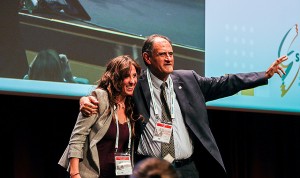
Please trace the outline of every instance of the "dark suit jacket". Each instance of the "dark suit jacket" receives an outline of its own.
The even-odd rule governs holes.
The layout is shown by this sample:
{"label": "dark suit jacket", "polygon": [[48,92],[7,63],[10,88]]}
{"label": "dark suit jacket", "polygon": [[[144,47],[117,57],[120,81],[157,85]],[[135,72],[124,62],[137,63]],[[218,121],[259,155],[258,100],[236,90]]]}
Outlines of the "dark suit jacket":
{"label": "dark suit jacket", "polygon": [[[222,167],[224,172],[226,172],[224,164],[219,150],[214,137],[209,126],[209,124],[206,106],[205,102],[232,95],[243,89],[247,89],[266,84],[268,81],[265,77],[265,72],[239,74],[208,78],[199,76],[195,71],[189,70],[175,70],[171,75],[173,82],[174,90],[181,109],[184,121],[193,140],[194,145],[197,143],[201,144],[208,155],[216,161]],[[134,92],[135,110],[136,117],[140,117],[144,119],[143,122],[141,119],[136,122],[136,129],[135,150],[137,148],[140,136],[144,128],[150,117],[150,102],[151,98],[147,78],[144,72],[140,78]],[[194,149],[194,153],[199,150]]]}

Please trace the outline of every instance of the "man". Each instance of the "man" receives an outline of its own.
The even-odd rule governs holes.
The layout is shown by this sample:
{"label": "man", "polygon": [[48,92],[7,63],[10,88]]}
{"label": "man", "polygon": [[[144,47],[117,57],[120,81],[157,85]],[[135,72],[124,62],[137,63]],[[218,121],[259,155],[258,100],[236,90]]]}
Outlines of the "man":
{"label": "man", "polygon": [[[221,177],[226,175],[226,171],[220,153],[213,135],[209,126],[207,111],[205,102],[233,95],[239,91],[267,84],[269,79],[276,73],[281,76],[285,73],[279,64],[288,59],[286,56],[278,58],[265,72],[261,72],[240,74],[230,74],[225,76],[208,78],[200,76],[192,70],[173,70],[174,62],[172,43],[166,36],[155,34],[148,37],[145,41],[142,50],[142,56],[147,69],[141,76],[136,87],[134,92],[135,110],[135,114],[138,118],[135,127],[135,153],[136,161],[148,157],[158,157],[163,158],[171,162],[181,177]],[[167,96],[168,112],[171,119],[170,124],[162,120],[162,111],[164,111],[160,95],[161,91],[160,87],[163,82],[167,83],[166,90]],[[82,97],[80,102],[81,108],[81,112],[86,115],[93,113],[97,108],[91,104],[98,102],[90,97]],[[170,147],[171,147],[173,139],[175,155],[169,154],[162,156],[164,142],[162,141],[165,137]],[[154,134],[157,129],[165,128],[160,125],[167,125],[171,130],[165,129],[165,135],[157,138]]]}

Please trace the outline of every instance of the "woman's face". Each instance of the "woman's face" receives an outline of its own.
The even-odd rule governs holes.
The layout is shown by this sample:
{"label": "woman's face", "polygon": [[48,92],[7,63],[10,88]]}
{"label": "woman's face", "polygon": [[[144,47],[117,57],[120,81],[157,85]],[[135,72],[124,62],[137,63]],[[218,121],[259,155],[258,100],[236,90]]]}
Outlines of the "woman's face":
{"label": "woman's face", "polygon": [[122,93],[121,95],[126,96],[132,96],[133,94],[134,89],[137,83],[137,73],[135,68],[132,64],[130,67],[130,71],[128,76],[125,76],[124,80],[123,78]]}

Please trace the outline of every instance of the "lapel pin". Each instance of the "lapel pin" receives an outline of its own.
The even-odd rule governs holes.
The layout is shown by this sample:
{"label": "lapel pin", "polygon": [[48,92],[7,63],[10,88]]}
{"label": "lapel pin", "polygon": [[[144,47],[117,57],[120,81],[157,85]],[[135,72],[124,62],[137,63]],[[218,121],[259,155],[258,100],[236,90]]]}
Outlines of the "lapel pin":
{"label": "lapel pin", "polygon": [[180,89],[182,89],[182,86],[177,87]]}

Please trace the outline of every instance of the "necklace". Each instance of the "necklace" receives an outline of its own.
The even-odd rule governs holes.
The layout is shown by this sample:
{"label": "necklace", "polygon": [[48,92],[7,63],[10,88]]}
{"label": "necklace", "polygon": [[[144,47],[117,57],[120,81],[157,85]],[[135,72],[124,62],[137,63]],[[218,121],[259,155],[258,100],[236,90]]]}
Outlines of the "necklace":
{"label": "necklace", "polygon": [[120,109],[125,109],[125,103],[126,97],[119,96],[115,99],[117,99],[117,107]]}

